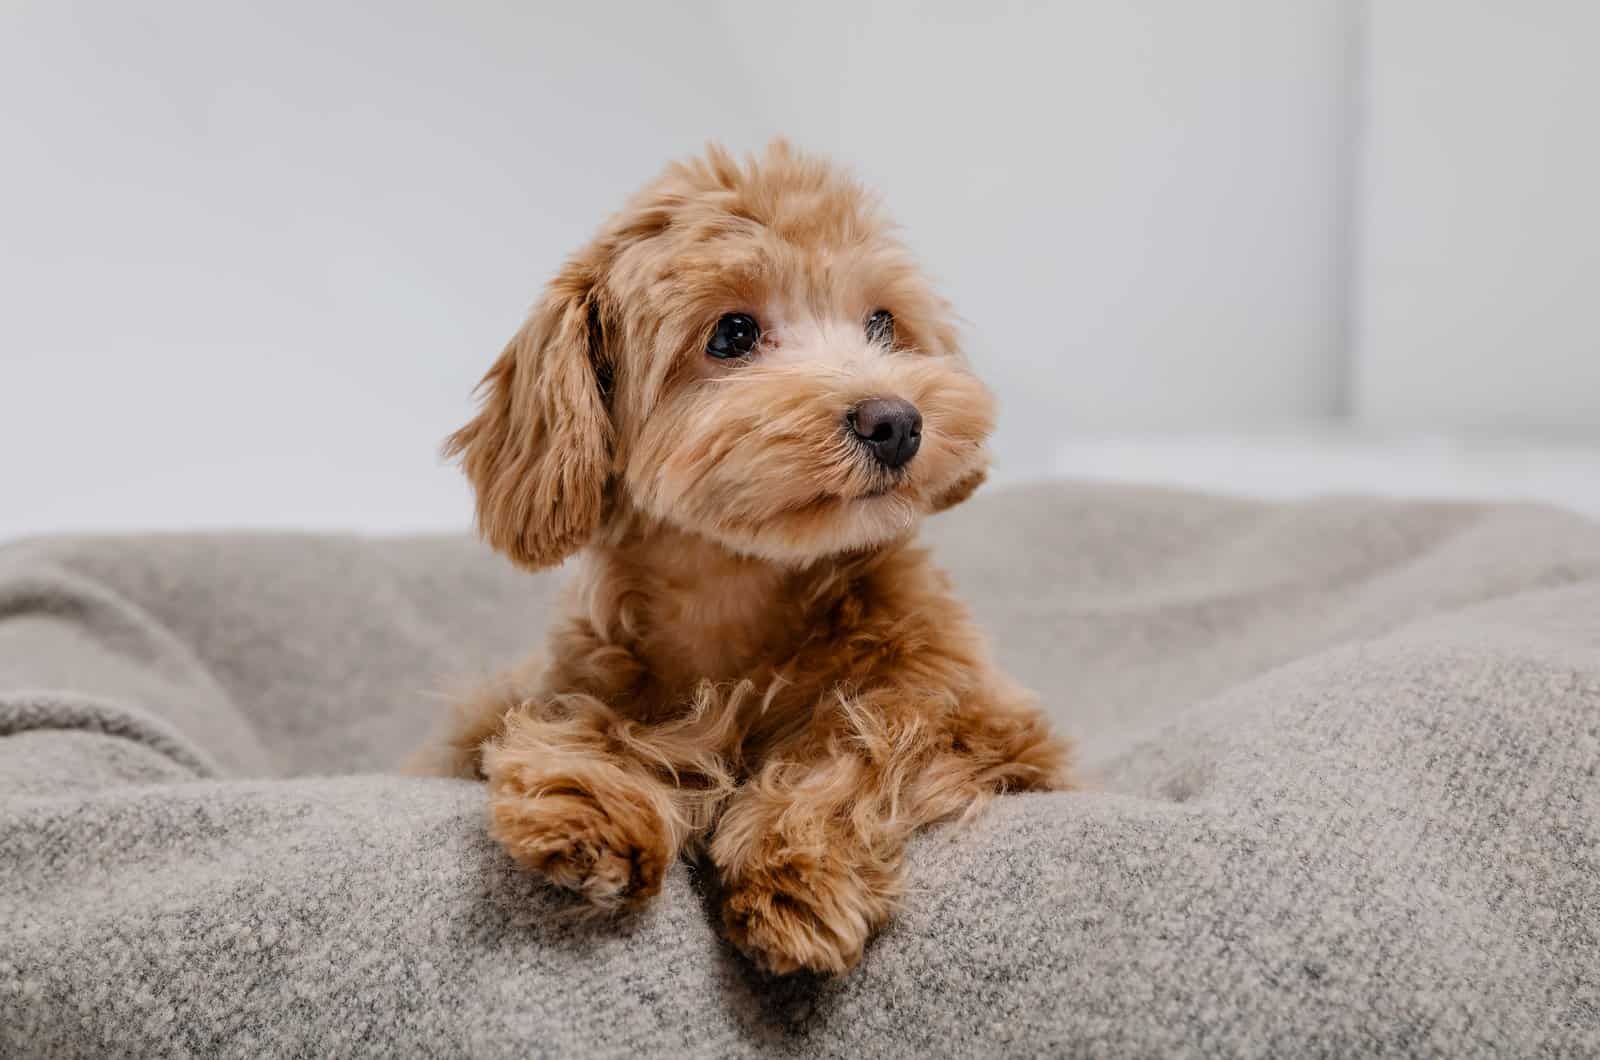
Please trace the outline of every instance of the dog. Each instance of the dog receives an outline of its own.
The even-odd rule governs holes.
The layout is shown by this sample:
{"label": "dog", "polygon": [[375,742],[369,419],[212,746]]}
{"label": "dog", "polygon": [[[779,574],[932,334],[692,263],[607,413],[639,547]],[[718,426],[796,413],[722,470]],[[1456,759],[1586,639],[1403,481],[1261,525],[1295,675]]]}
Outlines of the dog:
{"label": "dog", "polygon": [[703,156],[670,165],[564,265],[480,385],[481,408],[445,445],[473,484],[481,536],[522,568],[544,569],[582,552],[544,653],[461,703],[414,770],[486,781],[491,835],[512,859],[604,913],[631,911],[657,893],[668,866],[690,850],[713,866],[724,934],[765,972],[844,974],[901,899],[903,850],[912,833],[934,822],[970,817],[995,793],[1069,787],[1069,744],[1053,734],[1031,697],[995,667],[980,631],[914,536],[922,517],[964,501],[985,478],[994,401],[962,358],[952,312],[911,258],[878,205],[848,173],[779,141],[743,161],[713,145]]}

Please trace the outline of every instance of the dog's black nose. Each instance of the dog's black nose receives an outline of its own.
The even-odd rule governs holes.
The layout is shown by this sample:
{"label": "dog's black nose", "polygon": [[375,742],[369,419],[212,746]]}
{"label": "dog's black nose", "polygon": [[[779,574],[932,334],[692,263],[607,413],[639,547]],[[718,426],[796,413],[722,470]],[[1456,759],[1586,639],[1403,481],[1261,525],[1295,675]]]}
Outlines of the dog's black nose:
{"label": "dog's black nose", "polygon": [[918,409],[908,401],[898,398],[874,398],[858,403],[845,417],[854,434],[882,464],[890,468],[898,468],[908,463],[919,449],[922,435],[922,418]]}

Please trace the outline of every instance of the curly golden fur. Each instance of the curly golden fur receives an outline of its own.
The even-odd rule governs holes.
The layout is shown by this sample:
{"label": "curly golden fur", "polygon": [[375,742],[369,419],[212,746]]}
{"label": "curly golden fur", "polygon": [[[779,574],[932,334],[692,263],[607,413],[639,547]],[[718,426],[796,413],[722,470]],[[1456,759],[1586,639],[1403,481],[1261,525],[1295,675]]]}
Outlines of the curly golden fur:
{"label": "curly golden fur", "polygon": [[[851,967],[900,897],[902,849],[915,829],[972,812],[995,792],[1065,786],[1068,755],[1026,693],[1000,673],[946,578],[911,541],[921,517],[965,499],[983,479],[993,400],[961,359],[951,317],[872,199],[838,169],[778,142],[743,163],[714,146],[704,157],[668,167],[565,265],[483,382],[481,412],[447,442],[476,489],[478,523],[487,540],[521,566],[540,569],[584,550],[543,660],[527,664],[456,708],[450,728],[420,759],[422,770],[487,780],[491,835],[520,863],[604,911],[629,908],[655,894],[669,865],[692,844],[715,866],[726,935],[765,970],[840,973]],[[846,419],[863,400],[908,399],[924,418],[919,450],[901,467],[874,458]],[[761,342],[747,357],[714,359],[705,350],[719,319],[734,312],[759,320]],[[893,313],[893,339],[864,327],[876,310]]]}

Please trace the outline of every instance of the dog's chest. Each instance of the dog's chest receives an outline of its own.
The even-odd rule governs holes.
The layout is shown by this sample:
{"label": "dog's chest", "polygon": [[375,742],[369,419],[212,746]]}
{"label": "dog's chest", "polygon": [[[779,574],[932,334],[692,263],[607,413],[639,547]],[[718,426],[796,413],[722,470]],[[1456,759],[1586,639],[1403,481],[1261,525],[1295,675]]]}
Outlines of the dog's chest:
{"label": "dog's chest", "polygon": [[706,680],[718,682],[742,679],[769,664],[790,632],[781,614],[775,614],[770,592],[762,593],[754,586],[735,582],[722,591],[667,594],[654,602],[652,619],[640,647],[646,656],[649,670],[665,683],[691,689]]}

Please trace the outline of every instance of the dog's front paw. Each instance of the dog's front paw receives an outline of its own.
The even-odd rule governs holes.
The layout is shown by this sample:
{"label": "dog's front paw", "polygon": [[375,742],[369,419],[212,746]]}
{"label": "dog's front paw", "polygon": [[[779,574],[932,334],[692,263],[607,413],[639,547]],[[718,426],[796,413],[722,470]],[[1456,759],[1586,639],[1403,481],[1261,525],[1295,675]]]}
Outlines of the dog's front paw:
{"label": "dog's front paw", "polygon": [[747,868],[738,879],[726,882],[723,906],[724,928],[730,940],[764,970],[782,975],[805,969],[834,976],[846,972],[858,962],[873,931],[889,914],[889,900],[883,890],[870,886],[860,874],[830,856],[791,855],[781,860]]}
{"label": "dog's front paw", "polygon": [[597,912],[615,912],[638,904],[658,893],[672,856],[666,823],[647,801],[624,791],[592,792],[569,786],[528,787],[510,778],[490,776],[490,835],[521,865],[542,875],[553,884],[581,895]]}

